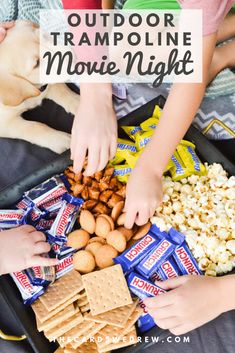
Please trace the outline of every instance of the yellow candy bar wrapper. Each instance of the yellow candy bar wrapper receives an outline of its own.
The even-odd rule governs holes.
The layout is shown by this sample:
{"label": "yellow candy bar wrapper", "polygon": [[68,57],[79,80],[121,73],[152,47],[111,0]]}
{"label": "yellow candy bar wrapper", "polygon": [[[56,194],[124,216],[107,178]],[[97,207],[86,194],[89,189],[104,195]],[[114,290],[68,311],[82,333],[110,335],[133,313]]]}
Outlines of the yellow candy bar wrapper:
{"label": "yellow candy bar wrapper", "polygon": [[127,182],[129,177],[132,171],[132,168],[127,164],[123,165],[119,165],[115,166],[114,174],[120,182],[128,183]]}
{"label": "yellow candy bar wrapper", "polygon": [[[137,151],[137,149],[134,143],[128,140],[124,139],[118,138],[117,149],[117,153],[119,153],[123,151],[128,151],[132,153],[138,152]],[[120,157],[120,154],[119,155]]]}
{"label": "yellow candy bar wrapper", "polygon": [[130,138],[135,141],[135,136],[137,132],[142,131],[141,127],[139,126],[123,126],[121,127]]}
{"label": "yellow candy bar wrapper", "polygon": [[124,156],[122,156],[123,152],[121,151],[120,151],[116,153],[115,157],[111,160],[109,162],[109,166],[115,166],[120,164],[124,162],[125,160]]}
{"label": "yellow candy bar wrapper", "polygon": [[171,159],[169,163],[169,167],[170,165],[169,171],[173,180],[174,181],[178,181],[191,175],[190,171],[186,168],[181,158],[178,153],[179,152],[175,152]]}
{"label": "yellow candy bar wrapper", "polygon": [[136,139],[136,145],[137,151],[140,151],[145,148],[146,144],[147,145],[151,138],[154,132],[154,130],[150,130],[145,132],[140,133],[140,132],[135,135]]}
{"label": "yellow candy bar wrapper", "polygon": [[157,123],[158,125],[159,120],[154,117],[152,117],[143,122],[140,126],[141,126],[142,130],[146,132],[147,131],[156,129]]}
{"label": "yellow candy bar wrapper", "polygon": [[161,116],[161,110],[159,106],[157,105],[156,104],[154,111],[152,115],[152,117],[159,119]]}
{"label": "yellow candy bar wrapper", "polygon": [[140,151],[134,154],[132,154],[127,151],[125,153],[125,159],[128,165],[133,169],[135,166],[139,158],[143,151],[143,150]]}
{"label": "yellow candy bar wrapper", "polygon": [[179,145],[178,144],[177,151],[180,157],[183,161],[187,169],[190,173],[190,174],[205,175],[206,173],[206,169],[204,165],[200,160],[195,151],[195,145],[192,143],[184,140],[183,139]]}

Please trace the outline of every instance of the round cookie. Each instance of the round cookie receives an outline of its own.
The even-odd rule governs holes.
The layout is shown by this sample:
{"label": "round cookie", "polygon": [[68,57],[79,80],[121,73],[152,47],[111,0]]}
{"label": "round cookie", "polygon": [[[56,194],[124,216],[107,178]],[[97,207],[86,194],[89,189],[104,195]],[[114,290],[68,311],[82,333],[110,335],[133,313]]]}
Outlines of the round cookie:
{"label": "round cookie", "polygon": [[127,243],[126,238],[124,234],[117,230],[114,230],[109,233],[106,238],[108,244],[112,246],[119,252],[123,252],[126,248]]}
{"label": "round cookie", "polygon": [[94,257],[101,246],[102,248],[102,244],[99,242],[93,242],[89,244],[88,244],[85,249],[86,251],[90,251]]}
{"label": "round cookie", "polygon": [[118,226],[117,230],[122,233],[125,237],[128,242],[132,237],[133,237],[134,233],[133,229],[128,229],[123,226],[119,227]]}
{"label": "round cookie", "polygon": [[124,206],[124,201],[121,201],[117,203],[113,208],[111,214],[111,216],[114,222],[116,222],[119,217],[121,214],[123,210]]}
{"label": "round cookie", "polygon": [[111,266],[115,264],[114,263],[113,259],[118,256],[118,251],[111,246],[109,245],[104,245],[96,252],[95,259],[96,263],[99,268],[106,268]]}
{"label": "round cookie", "polygon": [[102,216],[98,216],[96,220],[95,234],[100,237],[105,238],[111,230],[111,226],[109,220],[108,220]]}
{"label": "round cookie", "polygon": [[90,236],[88,232],[82,229],[80,229],[72,232],[68,235],[68,239],[67,244],[68,246],[78,250],[81,249],[87,245],[90,239]]}
{"label": "round cookie", "polygon": [[89,234],[93,234],[95,231],[96,223],[95,218],[91,212],[87,210],[82,210],[80,214],[79,221],[82,229],[86,230]]}
{"label": "round cookie", "polygon": [[151,223],[149,222],[144,225],[140,226],[136,233],[135,234],[133,238],[134,240],[138,240],[145,236],[149,231],[151,227]]}
{"label": "round cookie", "polygon": [[117,223],[119,226],[123,226],[125,222],[126,214],[127,213],[123,213],[118,217],[117,222]]}
{"label": "round cookie", "polygon": [[96,266],[94,257],[91,252],[84,250],[79,250],[73,257],[73,264],[75,269],[81,273],[85,273],[84,274],[92,272],[95,268],[95,266]]}

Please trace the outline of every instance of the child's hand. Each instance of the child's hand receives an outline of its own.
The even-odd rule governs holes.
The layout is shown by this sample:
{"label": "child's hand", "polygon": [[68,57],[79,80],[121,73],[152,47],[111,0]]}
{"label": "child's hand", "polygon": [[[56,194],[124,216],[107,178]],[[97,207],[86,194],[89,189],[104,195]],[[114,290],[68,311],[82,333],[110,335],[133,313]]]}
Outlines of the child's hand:
{"label": "child's hand", "polygon": [[152,217],[157,207],[162,200],[163,195],[161,178],[159,177],[151,170],[139,160],[136,166],[132,172],[129,178],[127,185],[127,193],[125,207],[126,216],[125,227],[128,228],[132,228],[134,223],[140,226],[148,222],[149,218]]}
{"label": "child's hand", "polygon": [[222,290],[221,279],[217,278],[193,275],[184,276],[157,283],[161,287],[166,290],[172,289],[167,294],[162,294],[154,298],[149,298],[145,300],[148,312],[152,315],[157,325],[163,329],[169,329],[172,334],[179,335],[184,334],[199,327],[215,318],[225,311],[224,308],[224,303]]}
{"label": "child's hand", "polygon": [[102,86],[98,90],[96,86],[89,88],[92,90],[91,94],[86,95],[87,93],[81,96],[80,104],[74,123],[72,131],[71,157],[74,162],[74,170],[76,174],[82,170],[87,153],[88,155],[88,163],[84,175],[90,176],[96,172],[104,169],[110,159],[111,159],[115,156],[117,145],[117,122],[116,115],[113,109],[112,102],[112,98],[102,91]]}
{"label": "child's hand", "polygon": [[4,23],[0,24],[0,44],[3,41],[7,33],[7,29],[8,29],[14,26],[14,22],[7,22],[9,23]]}
{"label": "child's hand", "polygon": [[35,230],[35,228],[29,225],[25,225],[20,227],[0,232],[0,275],[12,272],[20,271],[34,266],[53,266],[58,264],[58,259],[53,259],[47,258],[43,256],[50,251],[50,245],[46,242],[46,238],[44,234]]}

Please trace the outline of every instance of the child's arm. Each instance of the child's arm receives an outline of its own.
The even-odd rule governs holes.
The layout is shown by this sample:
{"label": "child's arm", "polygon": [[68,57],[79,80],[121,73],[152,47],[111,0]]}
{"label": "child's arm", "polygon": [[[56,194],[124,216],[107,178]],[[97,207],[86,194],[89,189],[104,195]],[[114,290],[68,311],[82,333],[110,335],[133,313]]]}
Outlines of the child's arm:
{"label": "child's arm", "polygon": [[130,229],[135,221],[139,225],[146,223],[153,214],[161,199],[162,192],[161,179],[165,169],[178,144],[183,137],[191,123],[198,109],[203,97],[208,79],[208,75],[216,42],[216,33],[203,38],[203,82],[199,84],[175,84],[172,88],[164,108],[163,113],[158,126],[149,144],[147,145],[129,179],[127,186],[127,196],[125,208],[127,213],[125,226]]}
{"label": "child's arm", "polygon": [[46,237],[42,232],[38,232],[35,228],[29,225],[25,225],[20,227],[0,232],[0,275],[19,271],[35,266],[53,266],[59,263],[57,259],[46,258],[45,255],[49,252],[51,247],[46,241]]}
{"label": "child's arm", "polygon": [[[80,87],[81,95],[79,108],[74,120],[72,131],[71,156],[74,162],[74,169],[75,173],[81,172],[87,154],[88,156],[88,162],[85,175],[91,175],[100,170],[104,169],[109,160],[115,156],[117,144],[117,119],[113,108],[112,97],[112,85],[103,83],[98,84],[88,83],[81,83]],[[82,0],[62,0],[64,9],[100,9],[104,6],[110,6],[110,0],[90,0],[86,1]],[[79,49],[78,50],[78,58],[79,56]]]}
{"label": "child's arm", "polygon": [[235,297],[233,294],[235,290],[235,275],[231,275],[222,277],[210,277],[193,275],[189,275],[168,280],[157,284],[166,290],[170,290],[169,292],[150,299],[146,299],[145,303],[148,311],[153,317],[156,323],[160,328],[169,329],[172,334],[179,335],[184,334],[205,324],[225,312],[235,309]]}

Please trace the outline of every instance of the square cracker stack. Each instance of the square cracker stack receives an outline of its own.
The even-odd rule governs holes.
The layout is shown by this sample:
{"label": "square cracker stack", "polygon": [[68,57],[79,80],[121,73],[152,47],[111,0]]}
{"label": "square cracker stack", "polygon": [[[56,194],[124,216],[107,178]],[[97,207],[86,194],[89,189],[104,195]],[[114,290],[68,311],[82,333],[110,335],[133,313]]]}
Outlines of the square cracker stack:
{"label": "square cracker stack", "polygon": [[138,305],[138,301],[132,299],[124,276],[120,265],[116,265],[109,268],[81,276],[79,273],[73,270],[59,279],[47,289],[44,295],[39,298],[32,306],[36,316],[37,327],[40,331],[44,331],[45,336],[51,341],[57,340],[60,346],[55,353],[103,353],[137,343],[138,339],[136,333],[135,324],[142,313],[142,309]]}

